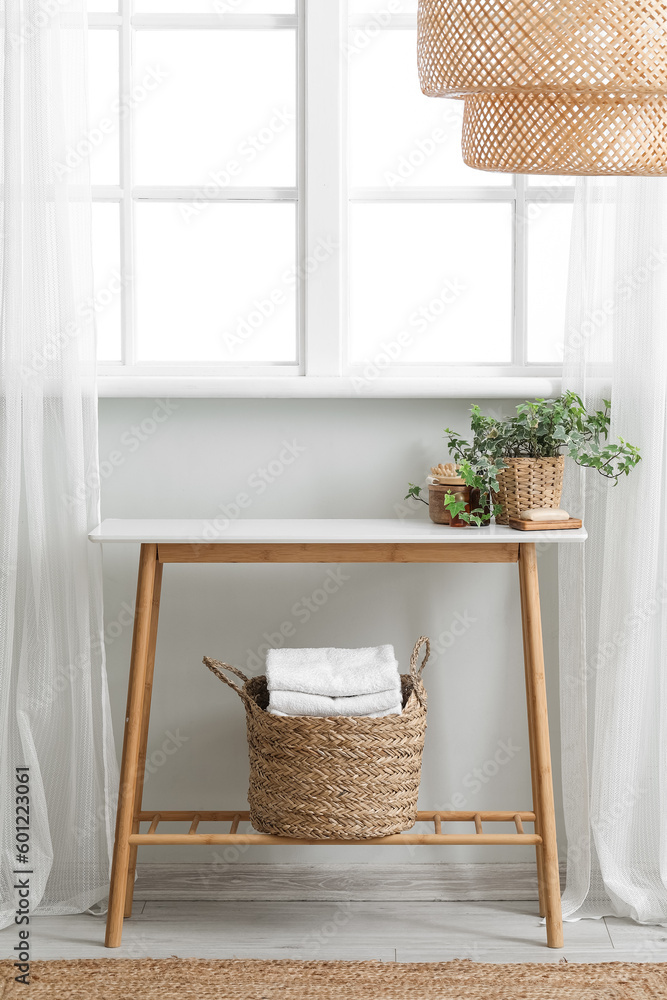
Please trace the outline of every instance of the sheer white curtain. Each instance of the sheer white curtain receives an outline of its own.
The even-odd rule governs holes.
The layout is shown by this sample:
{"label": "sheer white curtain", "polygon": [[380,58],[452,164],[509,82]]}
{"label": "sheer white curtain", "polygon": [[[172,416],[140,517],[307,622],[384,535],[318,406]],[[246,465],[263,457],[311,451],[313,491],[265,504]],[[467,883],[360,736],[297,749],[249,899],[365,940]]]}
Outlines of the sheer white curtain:
{"label": "sheer white curtain", "polygon": [[90,183],[86,158],[73,169],[67,153],[86,133],[86,47],[83,1],[47,4],[32,0],[4,0],[0,12],[2,35],[1,101],[3,213],[0,249],[1,398],[0,421],[0,927],[12,921],[16,903],[15,875],[15,767],[30,768],[30,872],[32,909],[46,914],[84,910],[107,893],[116,773],[104,660],[99,547],[87,544],[86,533],[98,519],[99,496],[95,370],[95,330],[90,305],[92,293]]}
{"label": "sheer white curtain", "polygon": [[584,517],[590,539],[584,547],[561,546],[560,559],[561,712],[564,801],[568,841],[567,884],[563,902],[566,917],[625,915],[644,922],[667,922],[667,427],[667,179],[615,178],[578,180],[572,237],[564,387],[578,392],[589,406],[600,406],[604,397],[612,399],[612,432],[641,447],[642,462],[615,488],[591,470],[584,474],[569,462],[563,507]]}

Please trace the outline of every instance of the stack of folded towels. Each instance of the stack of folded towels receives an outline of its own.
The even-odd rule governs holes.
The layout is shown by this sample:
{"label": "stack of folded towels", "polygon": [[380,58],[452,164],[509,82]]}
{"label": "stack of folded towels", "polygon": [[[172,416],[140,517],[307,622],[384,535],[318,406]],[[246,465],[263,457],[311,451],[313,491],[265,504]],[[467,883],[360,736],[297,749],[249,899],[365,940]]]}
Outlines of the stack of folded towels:
{"label": "stack of folded towels", "polygon": [[402,696],[400,674],[392,645],[354,649],[320,648],[290,649],[270,649],[267,655],[266,677],[270,699],[268,711],[274,715],[331,717],[340,716],[364,716],[374,718],[402,714]]}

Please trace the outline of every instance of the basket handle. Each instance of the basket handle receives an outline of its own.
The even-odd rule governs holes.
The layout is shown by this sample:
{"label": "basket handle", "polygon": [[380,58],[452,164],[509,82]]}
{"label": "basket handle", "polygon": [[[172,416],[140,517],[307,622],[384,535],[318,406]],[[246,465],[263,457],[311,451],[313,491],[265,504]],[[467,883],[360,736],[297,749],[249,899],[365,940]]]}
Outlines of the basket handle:
{"label": "basket handle", "polygon": [[[426,707],[426,693],[422,678],[422,673],[430,655],[430,641],[428,637],[422,636],[417,640],[410,661],[410,673],[413,683],[413,688],[418,699],[424,708]],[[421,664],[418,665],[419,654],[422,646],[425,646],[425,652]]]}
{"label": "basket handle", "polygon": [[245,684],[249,678],[239,669],[233,666],[220,661],[214,660],[206,656],[204,656],[202,661],[215,676],[237,693],[244,702],[248,703],[250,699],[243,688],[222,672],[224,670],[228,671],[240,679]]}

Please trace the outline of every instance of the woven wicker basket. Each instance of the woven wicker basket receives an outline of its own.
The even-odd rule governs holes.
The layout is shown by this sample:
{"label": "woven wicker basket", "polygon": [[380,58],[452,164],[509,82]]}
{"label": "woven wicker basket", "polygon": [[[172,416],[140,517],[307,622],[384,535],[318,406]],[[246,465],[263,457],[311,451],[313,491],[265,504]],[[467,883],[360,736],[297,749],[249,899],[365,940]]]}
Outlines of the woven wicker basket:
{"label": "woven wicker basket", "polygon": [[[426,695],[421,675],[430,653],[430,641],[422,636],[416,643],[410,662],[410,673],[401,677],[403,692],[403,714],[379,718],[357,717],[282,717],[266,712],[269,700],[265,675],[249,679],[235,667],[205,657],[203,662],[217,677],[237,692],[245,704],[250,763],[249,800],[251,824],[257,831],[284,837],[316,839],[362,839],[397,834],[415,824],[426,722]],[[227,670],[244,682],[241,687],[222,672]],[[418,665],[420,647],[425,646],[424,660]]]}
{"label": "woven wicker basket", "polygon": [[510,517],[518,519],[523,511],[533,508],[559,508],[561,499],[564,467],[564,456],[537,458],[521,457],[503,459],[505,466],[498,474],[499,492],[493,498],[502,508],[501,514],[496,517],[496,523],[508,525]]}

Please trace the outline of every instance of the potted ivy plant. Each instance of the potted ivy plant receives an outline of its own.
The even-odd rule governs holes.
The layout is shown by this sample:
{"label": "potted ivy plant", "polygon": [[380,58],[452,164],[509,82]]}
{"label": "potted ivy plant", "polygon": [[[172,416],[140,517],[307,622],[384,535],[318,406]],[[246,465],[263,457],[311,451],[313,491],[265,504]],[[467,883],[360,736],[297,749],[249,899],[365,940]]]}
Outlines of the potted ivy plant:
{"label": "potted ivy plant", "polygon": [[[475,494],[469,510],[455,510],[458,501],[452,496],[445,497],[445,506],[464,524],[479,525],[489,523],[493,514],[499,524],[509,524],[509,517],[519,517],[522,511],[535,507],[557,508],[560,504],[565,456],[569,456],[580,466],[594,468],[601,475],[616,482],[624,475],[628,475],[641,459],[639,449],[621,438],[609,443],[611,402],[604,399],[604,409],[588,412],[578,394],[567,392],[554,399],[538,399],[519,404],[513,417],[500,419],[484,415],[476,404],[471,409],[472,440],[463,438],[449,428],[444,431],[450,455],[457,463],[459,474]],[[410,483],[407,496],[424,502],[419,486]]]}

